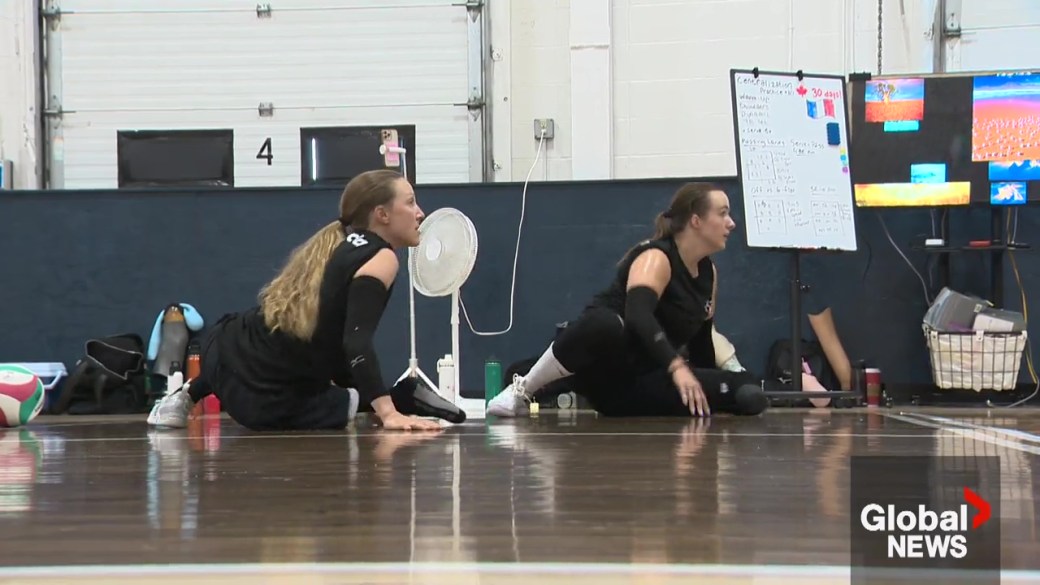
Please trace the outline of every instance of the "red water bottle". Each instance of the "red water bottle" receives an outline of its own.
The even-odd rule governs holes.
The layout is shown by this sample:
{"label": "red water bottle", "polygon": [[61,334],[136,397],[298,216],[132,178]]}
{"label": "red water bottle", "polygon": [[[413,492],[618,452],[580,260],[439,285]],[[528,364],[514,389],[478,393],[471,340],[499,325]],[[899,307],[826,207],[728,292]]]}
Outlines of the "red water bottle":
{"label": "red water bottle", "polygon": [[204,414],[219,414],[221,411],[221,405],[219,400],[216,395],[210,394],[203,399],[204,409]]}

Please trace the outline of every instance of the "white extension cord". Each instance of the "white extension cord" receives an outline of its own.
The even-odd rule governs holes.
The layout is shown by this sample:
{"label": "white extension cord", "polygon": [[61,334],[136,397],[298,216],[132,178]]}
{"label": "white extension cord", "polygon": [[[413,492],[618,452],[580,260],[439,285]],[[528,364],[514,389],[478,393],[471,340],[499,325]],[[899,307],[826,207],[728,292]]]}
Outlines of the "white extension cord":
{"label": "white extension cord", "polygon": [[539,161],[545,139],[545,129],[543,128],[540,134],[534,160],[525,179],[522,191],[521,211],[519,221],[510,291],[509,316],[508,325],[505,330],[489,332],[476,331],[470,319],[460,289],[459,293],[459,301],[463,314],[470,329],[475,335],[486,336],[500,335],[510,331],[513,325],[516,276],[520,243],[526,204],[526,196],[531,177]]}

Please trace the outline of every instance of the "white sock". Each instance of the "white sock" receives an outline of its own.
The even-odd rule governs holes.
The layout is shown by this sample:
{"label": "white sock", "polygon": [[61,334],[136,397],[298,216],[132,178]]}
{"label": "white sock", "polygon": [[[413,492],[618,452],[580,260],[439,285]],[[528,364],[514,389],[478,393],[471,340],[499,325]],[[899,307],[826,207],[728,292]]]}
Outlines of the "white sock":
{"label": "white sock", "polygon": [[553,353],[553,344],[550,344],[531,369],[524,377],[525,381],[524,388],[527,395],[532,396],[541,388],[555,381],[566,377],[573,374],[565,369]]}
{"label": "white sock", "polygon": [[719,366],[720,369],[733,372],[742,372],[747,371],[738,360],[736,355],[734,355],[725,362]]}

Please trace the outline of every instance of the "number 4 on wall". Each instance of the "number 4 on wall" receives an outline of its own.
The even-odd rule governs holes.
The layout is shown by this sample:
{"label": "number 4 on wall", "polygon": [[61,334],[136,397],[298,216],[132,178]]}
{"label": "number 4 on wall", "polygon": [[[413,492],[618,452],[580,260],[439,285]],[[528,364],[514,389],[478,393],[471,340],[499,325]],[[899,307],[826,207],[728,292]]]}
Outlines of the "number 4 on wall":
{"label": "number 4 on wall", "polygon": [[256,156],[256,159],[261,160],[267,159],[267,165],[271,167],[273,159],[272,140],[269,136],[268,138],[266,138]]}

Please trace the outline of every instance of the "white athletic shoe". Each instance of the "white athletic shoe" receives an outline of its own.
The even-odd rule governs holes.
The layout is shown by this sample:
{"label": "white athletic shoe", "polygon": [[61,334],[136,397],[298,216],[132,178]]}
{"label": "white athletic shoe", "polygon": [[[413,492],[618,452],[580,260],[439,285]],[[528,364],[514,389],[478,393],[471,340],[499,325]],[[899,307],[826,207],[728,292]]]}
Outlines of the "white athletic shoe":
{"label": "white athletic shoe", "polygon": [[148,417],[147,422],[150,426],[173,428],[186,428],[189,415],[194,405],[188,391],[190,385],[190,381],[165,396],[156,402]]}
{"label": "white athletic shoe", "polygon": [[348,422],[352,421],[356,418],[359,407],[360,398],[359,393],[355,388],[346,388],[350,396],[350,404],[348,408]]}
{"label": "white athletic shoe", "polygon": [[486,414],[501,417],[517,417],[530,415],[530,406],[532,399],[525,391],[525,379],[518,374],[514,374],[513,381],[487,404]]}

